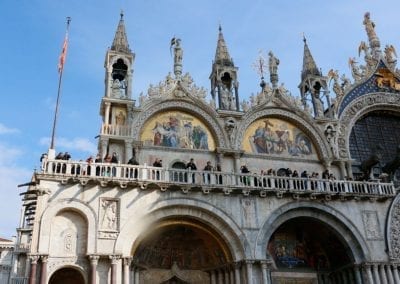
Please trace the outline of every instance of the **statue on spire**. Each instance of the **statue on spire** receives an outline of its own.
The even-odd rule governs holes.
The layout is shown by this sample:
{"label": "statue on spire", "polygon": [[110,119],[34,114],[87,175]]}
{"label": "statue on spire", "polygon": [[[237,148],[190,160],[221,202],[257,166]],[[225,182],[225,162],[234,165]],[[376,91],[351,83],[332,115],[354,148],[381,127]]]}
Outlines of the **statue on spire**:
{"label": "statue on spire", "polygon": [[181,39],[173,37],[171,40],[171,44],[170,48],[174,47],[174,72],[176,79],[180,80],[182,73],[182,66],[183,50],[180,45]]}
{"label": "statue on spire", "polygon": [[270,79],[272,86],[275,90],[277,88],[278,80],[278,66],[280,62],[278,58],[276,58],[272,52],[271,50],[268,54],[269,56],[269,63]]}
{"label": "statue on spire", "polygon": [[378,60],[380,55],[380,42],[375,31],[375,24],[370,18],[370,14],[369,12],[365,13],[363,24],[365,27],[367,34],[369,42],[370,48],[372,49],[373,57]]}

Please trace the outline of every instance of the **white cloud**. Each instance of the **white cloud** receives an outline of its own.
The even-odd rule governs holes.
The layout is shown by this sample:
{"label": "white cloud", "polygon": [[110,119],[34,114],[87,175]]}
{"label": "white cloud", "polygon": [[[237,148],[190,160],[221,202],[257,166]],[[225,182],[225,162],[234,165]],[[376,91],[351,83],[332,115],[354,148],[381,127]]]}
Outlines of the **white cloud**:
{"label": "white cloud", "polygon": [[19,130],[15,128],[9,128],[3,124],[1,122],[0,125],[0,135],[5,134],[19,133]]}
{"label": "white cloud", "polygon": [[[56,144],[56,148],[62,149],[70,151],[75,150],[85,152],[92,154],[96,153],[97,151],[97,146],[86,138],[82,138],[78,137],[71,139],[69,139],[61,137],[62,138],[56,138],[55,143]],[[46,146],[50,145],[50,138],[48,137],[44,137],[40,139],[40,144]]]}
{"label": "white cloud", "polygon": [[30,181],[33,173],[32,170],[16,166],[18,159],[23,156],[23,151],[14,147],[0,143],[0,151],[3,155],[0,155],[0,179],[1,183],[0,190],[0,200],[2,200],[2,206],[0,206],[0,227],[1,237],[9,238],[13,235],[16,235],[16,226],[17,228],[22,203],[19,194],[22,190],[18,190],[17,185]]}

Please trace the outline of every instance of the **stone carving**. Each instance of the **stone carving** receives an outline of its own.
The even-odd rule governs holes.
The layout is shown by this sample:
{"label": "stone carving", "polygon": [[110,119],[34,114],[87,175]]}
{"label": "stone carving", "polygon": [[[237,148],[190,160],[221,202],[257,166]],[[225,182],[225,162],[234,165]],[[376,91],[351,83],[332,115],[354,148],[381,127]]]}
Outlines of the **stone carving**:
{"label": "stone carving", "polygon": [[325,134],[327,141],[328,142],[330,146],[332,151],[333,157],[337,158],[339,157],[337,139],[337,132],[334,126],[332,125],[328,125],[325,130]]}
{"label": "stone carving", "polygon": [[243,111],[243,112],[247,112],[248,111],[250,107],[249,102],[243,99],[243,101],[241,103],[241,107]]}
{"label": "stone carving", "polygon": [[236,127],[236,120],[232,117],[229,117],[225,118],[225,130],[227,131],[229,138],[231,142],[232,144],[233,142],[233,135],[232,137],[233,132]]}
{"label": "stone carving", "polygon": [[372,240],[380,239],[381,235],[379,223],[378,216],[376,211],[362,211],[362,216],[365,232],[367,239]]}
{"label": "stone carving", "polygon": [[175,38],[175,37],[171,39],[171,49],[173,46],[174,50],[174,73],[176,78],[179,80],[182,73],[182,64],[183,54],[183,50],[180,45],[181,40],[179,38]]}
{"label": "stone carving", "polygon": [[372,56],[368,45],[366,42],[362,41],[361,42],[358,49],[359,57],[363,51],[364,53],[364,59],[367,65],[366,70],[367,71],[369,71],[373,69],[377,62]]}
{"label": "stone carving", "polygon": [[74,253],[74,245],[77,237],[75,232],[68,230],[64,235],[64,252],[69,253],[69,254]]}
{"label": "stone carving", "polygon": [[386,61],[391,69],[394,70],[395,66],[396,66],[397,60],[396,61],[397,56],[396,51],[393,45],[386,45],[384,51]]}
{"label": "stone carving", "polygon": [[390,221],[390,225],[388,233],[389,237],[389,254],[391,259],[394,259],[399,260],[400,258],[400,203],[398,197],[396,202],[393,203],[392,209],[391,210]]}
{"label": "stone carving", "polygon": [[349,58],[349,68],[350,66],[352,76],[356,83],[357,82],[361,80],[363,76],[362,72],[360,68],[357,64],[357,62],[354,57],[353,58]]}
{"label": "stone carving", "polygon": [[102,230],[106,230],[117,231],[118,229],[118,201],[113,199],[100,199],[100,227]]}
{"label": "stone carving", "polygon": [[255,199],[248,197],[241,199],[242,221],[244,227],[249,228],[256,228],[258,225],[258,223],[256,211],[256,204]]}
{"label": "stone carving", "polygon": [[333,86],[333,90],[336,95],[336,99],[334,105],[335,111],[337,110],[338,106],[344,95],[344,90],[343,86],[339,83],[339,78],[338,71],[336,70],[331,69],[328,73],[328,77],[330,81],[333,80],[334,82]]}
{"label": "stone carving", "polygon": [[269,62],[270,80],[273,88],[277,88],[278,78],[278,66],[280,62],[278,58],[276,58],[272,52],[271,50],[268,54],[269,56]]}

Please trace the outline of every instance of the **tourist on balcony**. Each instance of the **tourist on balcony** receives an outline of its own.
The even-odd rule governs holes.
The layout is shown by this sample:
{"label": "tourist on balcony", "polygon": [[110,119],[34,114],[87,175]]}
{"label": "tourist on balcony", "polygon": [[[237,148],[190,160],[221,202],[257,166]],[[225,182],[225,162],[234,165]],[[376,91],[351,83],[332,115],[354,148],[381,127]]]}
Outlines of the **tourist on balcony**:
{"label": "tourist on balcony", "polygon": [[[194,160],[192,157],[189,162],[186,165],[186,169],[188,169],[192,171],[196,171],[197,169],[197,167],[195,163],[194,164]],[[193,173],[192,176],[192,183],[195,183],[195,173]]]}
{"label": "tourist on balcony", "polygon": [[[216,174],[216,178],[217,184],[222,184],[223,178],[221,174]],[[215,168],[216,173],[217,172],[221,172],[222,171],[221,166],[220,164],[217,164]]]}
{"label": "tourist on balcony", "polygon": [[91,165],[93,162],[93,158],[94,157],[90,156],[86,159],[87,167],[86,172],[85,170],[84,174],[87,174],[89,177],[91,173]]}
{"label": "tourist on balcony", "polygon": [[[102,163],[102,160],[100,154],[97,154],[94,162],[97,163]],[[101,170],[100,166],[96,166],[96,176],[100,176]]]}
{"label": "tourist on balcony", "polygon": [[294,170],[291,177],[295,179],[293,181],[294,189],[298,190],[296,189],[300,189],[300,181],[298,180],[299,176],[298,172],[296,171],[298,170]]}
{"label": "tourist on balcony", "polygon": [[[132,177],[136,179],[137,179],[138,175],[138,169],[135,167],[135,169],[129,169],[129,177],[132,178]],[[134,156],[132,156],[128,162],[128,165],[131,165],[136,166],[139,165],[138,161],[136,160]]]}
{"label": "tourist on balcony", "polygon": [[[309,177],[309,176],[306,170],[304,170],[301,174],[301,178],[306,179],[310,178]],[[301,189],[303,190],[307,190],[308,188],[307,181],[303,181],[302,184],[302,185]]]}
{"label": "tourist on balcony", "polygon": [[[242,176],[241,175],[240,180],[244,185],[249,186],[250,184],[250,180],[248,176]],[[246,165],[242,165],[240,169],[241,171],[241,173],[245,174],[249,174],[250,172]]]}
{"label": "tourist on balcony", "polygon": [[[209,184],[211,183],[211,177],[210,173],[206,173],[208,174],[203,174],[204,183]],[[206,171],[210,172],[214,169],[213,168],[210,161],[207,161],[206,165],[203,170]]]}

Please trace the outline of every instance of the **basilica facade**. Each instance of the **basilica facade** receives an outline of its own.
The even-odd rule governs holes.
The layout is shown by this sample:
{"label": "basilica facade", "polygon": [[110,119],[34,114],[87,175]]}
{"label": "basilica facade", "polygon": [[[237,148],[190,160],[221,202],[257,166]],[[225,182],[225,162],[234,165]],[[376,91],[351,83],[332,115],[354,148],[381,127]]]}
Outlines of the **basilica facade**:
{"label": "basilica facade", "polygon": [[367,38],[359,45],[360,64],[350,57],[351,80],[334,69],[323,75],[315,62],[305,38],[299,97],[291,94],[279,81],[279,59],[271,52],[258,60],[261,79],[260,92],[247,101],[240,98],[238,71],[230,55],[220,26],[210,77],[211,91],[196,85],[189,73],[183,72],[183,41],[177,37],[170,40],[174,56],[173,72],[135,99],[132,95],[132,77],[135,55],[129,46],[122,14],[111,48],[106,51],[105,70],[105,92],[100,103],[102,122],[99,135],[98,157],[82,162],[56,156],[53,148],[42,158],[42,166],[22,193],[23,207],[10,283],[136,283],[358,283],[400,283],[400,203],[396,173],[400,159],[400,72],[396,67],[396,53],[392,44],[382,47],[369,13],[365,13],[363,23]]}

